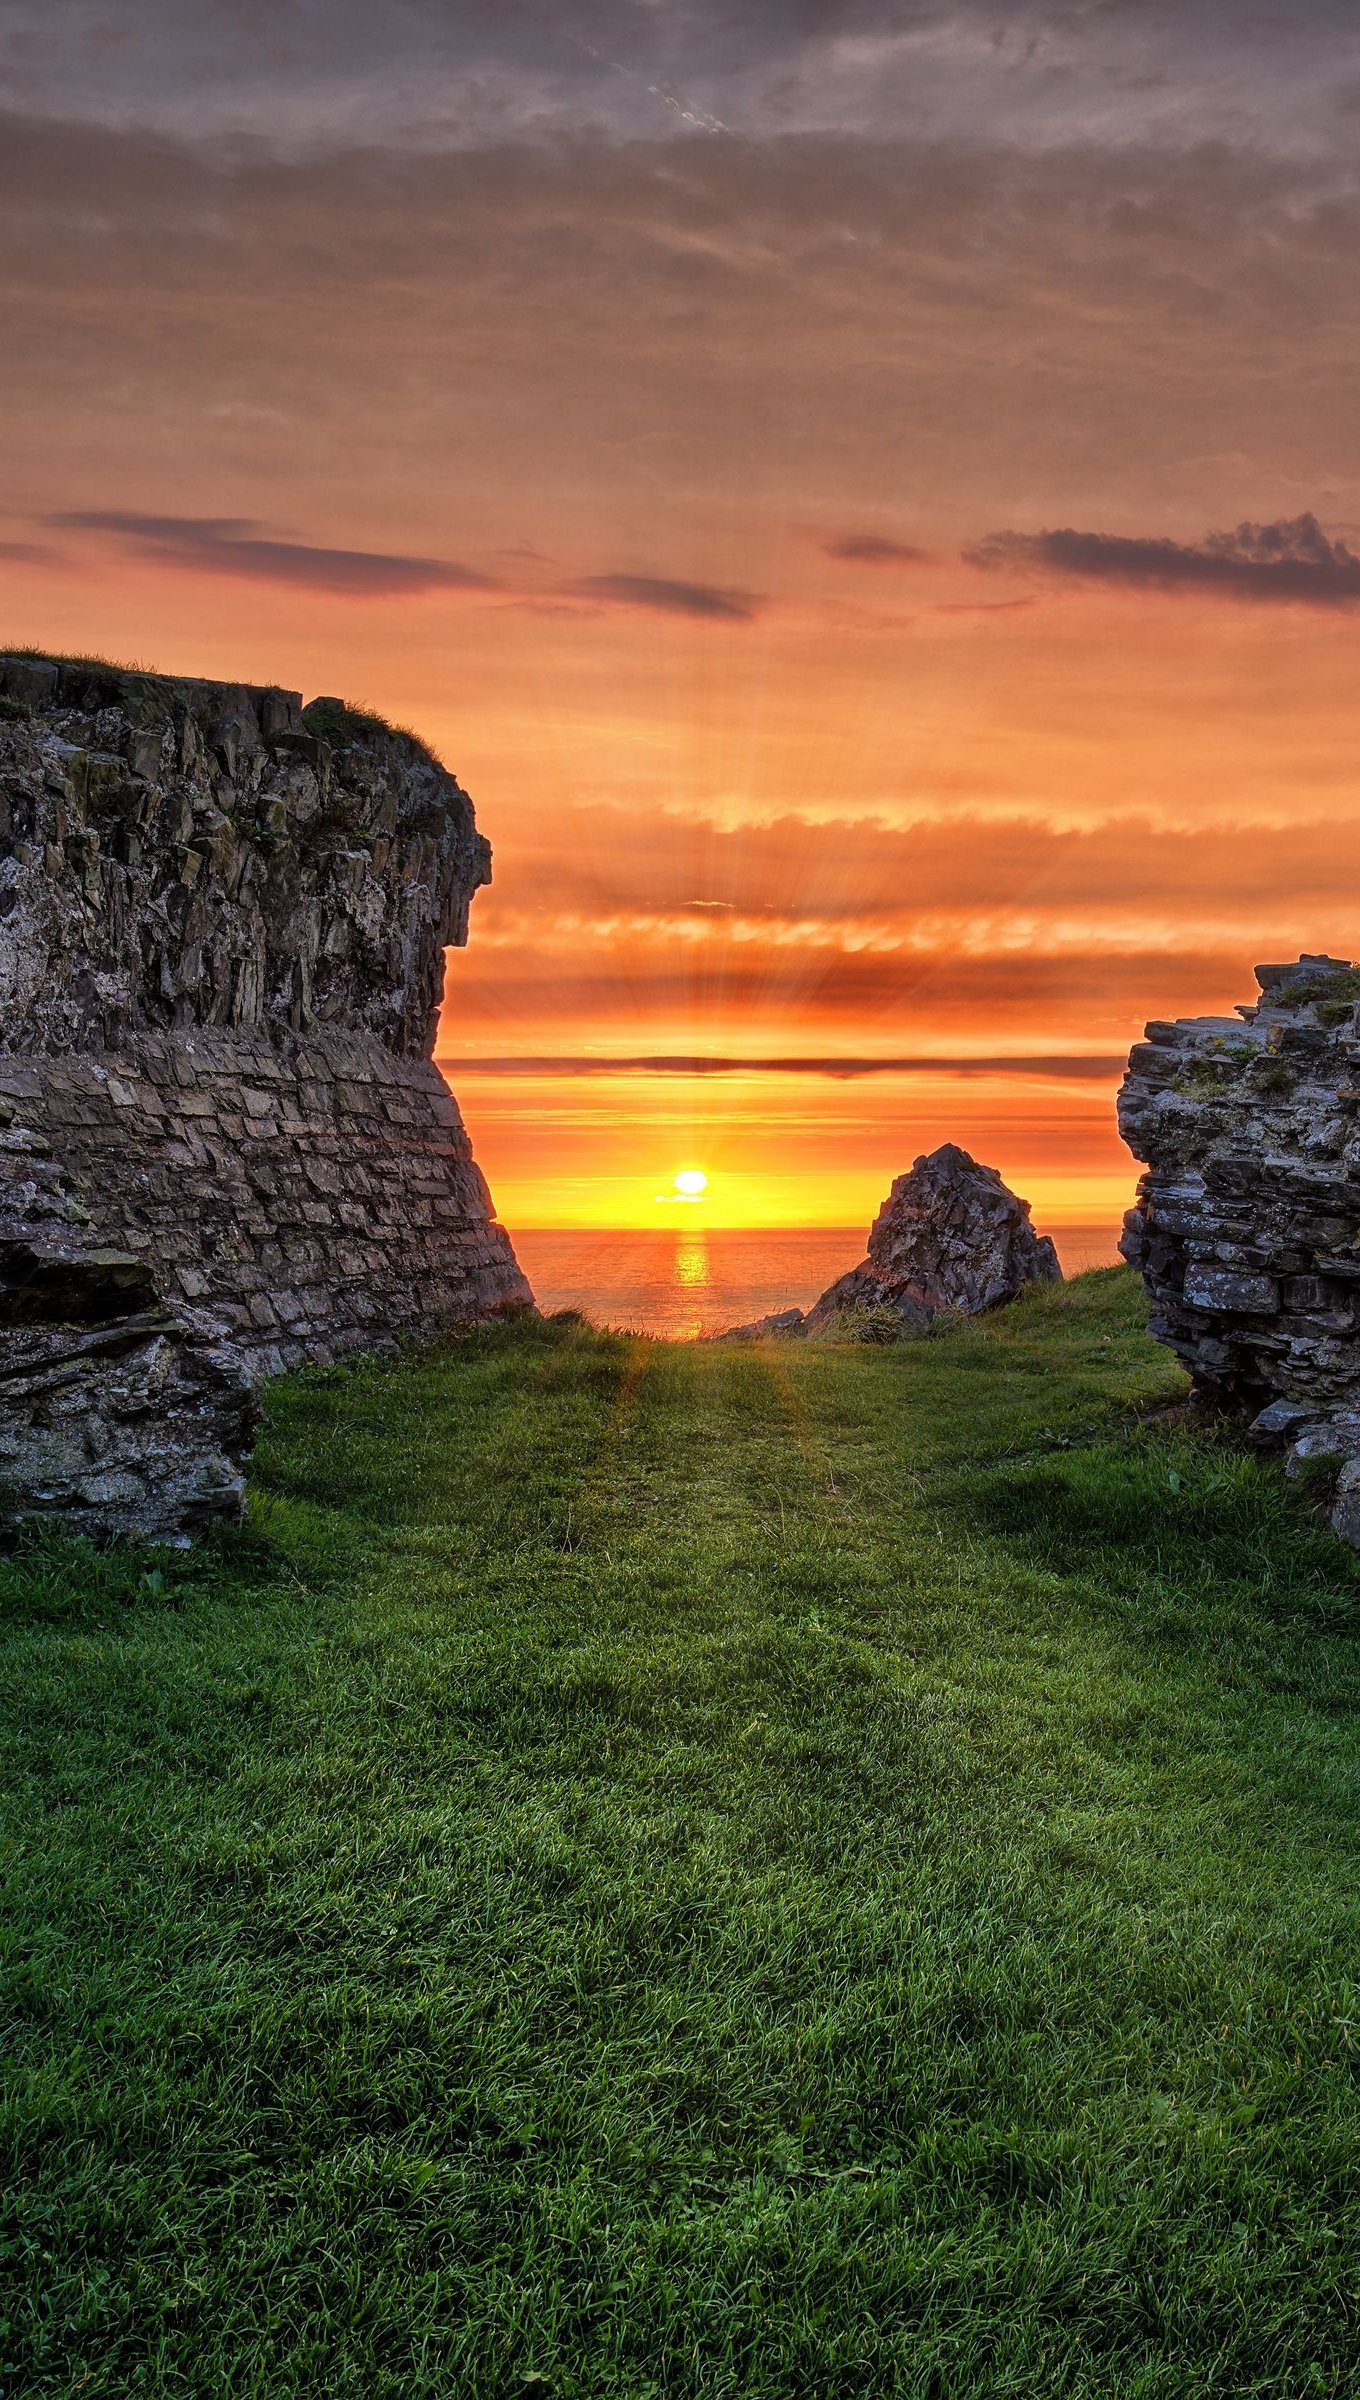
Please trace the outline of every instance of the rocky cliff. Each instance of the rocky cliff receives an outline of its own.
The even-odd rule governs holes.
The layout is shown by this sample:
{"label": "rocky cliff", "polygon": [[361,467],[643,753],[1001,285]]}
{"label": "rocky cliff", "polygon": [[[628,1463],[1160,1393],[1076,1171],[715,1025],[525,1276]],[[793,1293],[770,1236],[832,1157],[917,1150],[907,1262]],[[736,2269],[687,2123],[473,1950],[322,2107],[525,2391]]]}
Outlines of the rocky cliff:
{"label": "rocky cliff", "polygon": [[1347,961],[1316,955],[1256,969],[1260,997],[1232,1017],[1152,1022],[1131,1057],[1119,1101],[1120,1128],[1135,1156],[1147,1163],[1120,1247],[1142,1274],[1152,1303],[1150,1330],[1183,1358],[1201,1397],[1250,1414],[1259,1443],[1286,1448],[1296,1473],[1311,1459],[1331,1460],[1338,1483],[1333,1522],[1360,1547],[1360,972]]}
{"label": "rocky cliff", "polygon": [[238,1506],[256,1384],[281,1368],[484,1316],[530,1297],[475,1164],[456,1107],[431,1060],[446,946],[466,940],[469,901],[490,870],[467,796],[420,742],[329,700],[303,708],[297,693],[127,673],[84,663],[3,656],[0,660],[0,1498],[11,1517],[51,1511],[95,1533],[178,1532]]}

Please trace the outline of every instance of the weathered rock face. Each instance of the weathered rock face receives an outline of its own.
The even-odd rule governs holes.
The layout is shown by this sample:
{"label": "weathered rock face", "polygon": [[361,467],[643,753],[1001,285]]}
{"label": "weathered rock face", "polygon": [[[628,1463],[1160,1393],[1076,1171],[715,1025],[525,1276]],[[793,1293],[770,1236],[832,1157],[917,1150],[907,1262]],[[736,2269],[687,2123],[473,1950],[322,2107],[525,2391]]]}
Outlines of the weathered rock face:
{"label": "weathered rock face", "polygon": [[282,1368],[482,1316],[531,1298],[474,1162],[456,1107],[430,1059],[447,944],[466,939],[468,903],[490,866],[466,796],[418,741],[324,701],[303,712],[297,694],[135,675],[74,663],[0,658],[0,1505],[11,1517],[51,1511],[93,1533],[178,1533],[238,1507],[258,1381]]}
{"label": "weathered rock face", "polygon": [[897,1178],[870,1232],[867,1258],[831,1285],[804,1317],[794,1310],[734,1330],[731,1338],[817,1336],[854,1314],[891,1311],[906,1331],[923,1332],[941,1311],[976,1316],[1014,1300],[1028,1284],[1063,1279],[1053,1241],[1033,1232],[1028,1204],[1011,1193],[996,1170],[980,1164],[958,1145],[944,1144]]}
{"label": "weathered rock face", "polygon": [[132,1031],[204,1025],[297,1034],[332,1024],[374,1036],[399,1055],[427,1058],[432,1049],[446,946],[466,941],[470,897],[490,876],[490,854],[465,795],[422,744],[322,699],[303,712],[298,693],[125,674],[73,664],[0,658],[7,872],[0,887],[0,988],[7,1048],[51,1053],[110,1050]]}
{"label": "weathered rock face", "polygon": [[1253,1414],[1256,1440],[1290,1450],[1292,1466],[1322,1455],[1340,1463],[1337,1527],[1360,1547],[1360,973],[1346,961],[1307,955],[1295,963],[1257,968],[1261,997],[1232,1018],[1153,1022],[1131,1056],[1118,1107],[1122,1136],[1147,1167],[1125,1225],[1122,1253],[1142,1273],[1152,1304],[1150,1330],[1183,1358],[1202,1397]]}
{"label": "weathered rock face", "polygon": [[229,1351],[193,1331],[159,1300],[148,1262],[132,1253],[101,1246],[67,1172],[52,1158],[45,1138],[9,1120],[8,1103],[0,1105],[0,1490],[27,1515],[57,1517],[71,1530],[99,1533],[125,1516],[146,1534],[176,1538],[240,1506],[245,1456],[258,1412],[250,1378]]}
{"label": "weathered rock face", "polygon": [[896,1180],[868,1238],[868,1265],[884,1287],[921,1300],[927,1307],[978,1315],[1016,1299],[1029,1283],[1061,1281],[1061,1270],[1052,1240],[1034,1233],[1028,1204],[1011,1193],[996,1170],[978,1163],[959,1146],[946,1143]]}

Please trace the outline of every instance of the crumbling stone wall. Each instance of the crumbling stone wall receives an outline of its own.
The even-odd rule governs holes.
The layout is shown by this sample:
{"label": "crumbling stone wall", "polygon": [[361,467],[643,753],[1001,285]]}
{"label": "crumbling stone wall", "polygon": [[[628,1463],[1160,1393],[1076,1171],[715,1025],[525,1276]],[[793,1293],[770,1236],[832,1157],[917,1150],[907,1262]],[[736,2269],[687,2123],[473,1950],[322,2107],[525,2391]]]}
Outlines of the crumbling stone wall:
{"label": "crumbling stone wall", "polygon": [[19,1515],[51,1510],[93,1532],[177,1532],[238,1507],[256,1385],[271,1372],[477,1318],[531,1298],[473,1158],[456,1106],[431,1061],[446,945],[466,940],[469,899],[490,868],[466,795],[419,742],[328,701],[303,710],[298,694],[134,675],[72,662],[0,658],[0,1502]]}
{"label": "crumbling stone wall", "polygon": [[1293,1472],[1315,1457],[1336,1462],[1337,1491],[1333,1522],[1360,1547],[1360,969],[1318,954],[1255,970],[1261,998],[1232,1017],[1153,1022],[1132,1052],[1119,1101],[1120,1132],[1146,1165],[1120,1247],[1142,1274],[1152,1303],[1150,1330],[1181,1356],[1203,1398],[1251,1414],[1254,1439],[1287,1450]]}

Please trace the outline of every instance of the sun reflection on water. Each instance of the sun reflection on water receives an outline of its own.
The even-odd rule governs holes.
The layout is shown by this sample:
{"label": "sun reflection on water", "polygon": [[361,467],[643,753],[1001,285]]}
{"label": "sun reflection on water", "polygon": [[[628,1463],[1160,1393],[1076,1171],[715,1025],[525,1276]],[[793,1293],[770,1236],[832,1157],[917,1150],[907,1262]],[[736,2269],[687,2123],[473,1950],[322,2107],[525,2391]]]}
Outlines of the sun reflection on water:
{"label": "sun reflection on water", "polygon": [[677,1321],[674,1339],[695,1339],[703,1329],[705,1322],[704,1304],[712,1300],[713,1288],[707,1241],[703,1230],[676,1235],[673,1276],[677,1307]]}
{"label": "sun reflection on water", "polygon": [[676,1237],[675,1282],[681,1287],[709,1286],[711,1282],[707,1243],[704,1233]]}

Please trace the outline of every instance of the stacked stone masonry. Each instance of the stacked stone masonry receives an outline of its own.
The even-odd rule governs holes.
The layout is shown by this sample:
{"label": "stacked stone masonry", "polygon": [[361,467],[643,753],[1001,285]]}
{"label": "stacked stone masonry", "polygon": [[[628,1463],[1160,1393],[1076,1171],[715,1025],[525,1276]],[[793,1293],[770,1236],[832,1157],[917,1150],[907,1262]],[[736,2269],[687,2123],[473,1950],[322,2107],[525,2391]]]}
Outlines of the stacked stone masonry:
{"label": "stacked stone masonry", "polygon": [[431,1060],[447,944],[466,940],[469,899],[490,869],[466,796],[419,742],[328,701],[304,711],[296,694],[134,675],[74,662],[0,658],[0,1502],[11,1519],[51,1513],[94,1534],[180,1534],[238,1509],[258,1383],[282,1369],[473,1321],[530,1299],[446,1086]]}
{"label": "stacked stone masonry", "polygon": [[1122,1136],[1146,1167],[1121,1243],[1124,1257],[1142,1273],[1152,1305],[1150,1329],[1184,1360],[1200,1397],[1249,1414],[1256,1442],[1286,1450],[1290,1472],[1303,1474],[1314,1460],[1335,1484],[1333,1523],[1360,1548],[1360,971],[1346,961],[1314,955],[1255,970],[1261,997],[1230,1017],[1150,1023],[1131,1055],[1118,1106]]}

